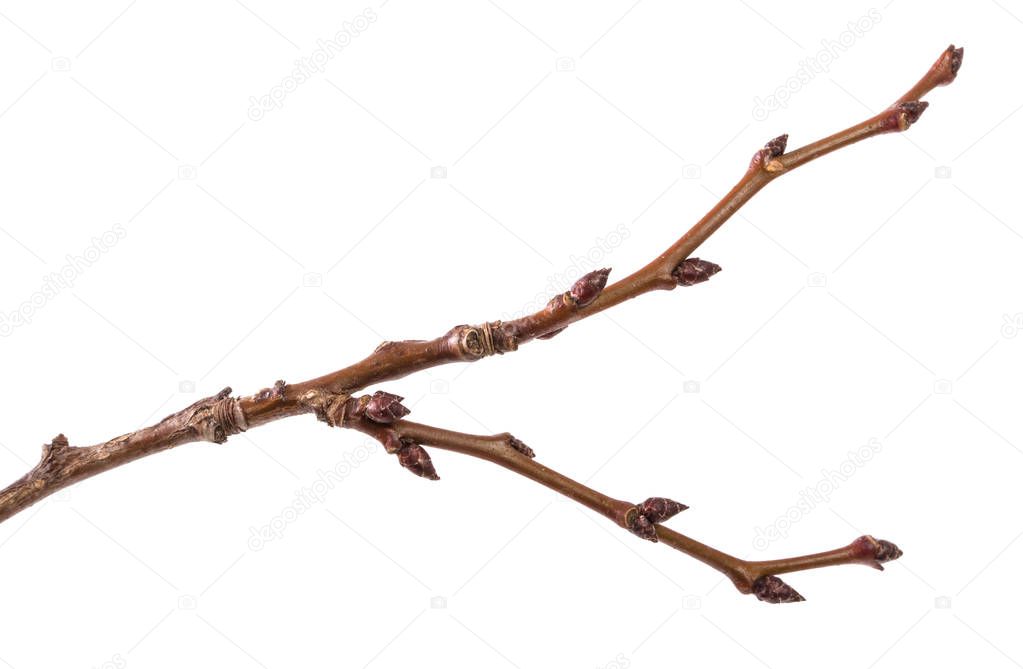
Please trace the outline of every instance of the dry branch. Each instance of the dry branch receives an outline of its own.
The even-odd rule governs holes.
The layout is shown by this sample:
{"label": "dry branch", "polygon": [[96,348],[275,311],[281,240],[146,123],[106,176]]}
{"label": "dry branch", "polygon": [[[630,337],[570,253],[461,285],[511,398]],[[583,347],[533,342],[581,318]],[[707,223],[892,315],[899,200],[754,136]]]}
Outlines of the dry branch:
{"label": "dry branch", "polygon": [[229,436],[281,418],[311,413],[331,426],[358,430],[380,441],[411,472],[429,479],[439,478],[424,445],[485,459],[557,491],[599,513],[638,536],[680,550],[727,575],[739,591],[773,603],[800,601],[803,597],[778,578],[778,574],[844,564],[863,564],[881,569],[881,563],[898,558],[902,552],[892,543],[864,535],[845,547],[812,555],[764,561],[738,559],[668,528],[662,523],[688,507],[667,498],[653,497],[637,504],[609,497],[538,463],[529,447],[508,433],[488,436],[461,433],[408,421],[399,396],[380,391],[357,398],[354,394],[367,387],[450,362],[472,362],[492,355],[509,353],[533,339],[550,339],[569,325],[645,293],[706,282],[721,267],[690,255],[760,189],[784,174],[830,152],[877,135],[904,131],[917,121],[928,105],[921,98],[935,87],[952,83],[962,62],[963,50],[950,45],[919,81],[885,110],[859,124],[787,153],[787,135],[776,137],[755,153],[743,177],[701,220],[659,256],[629,276],[607,286],[610,269],[598,270],[581,278],[569,291],[552,299],[541,311],[510,321],[456,326],[435,339],[384,342],[366,358],[350,366],[315,379],[295,384],[279,382],[248,397],[231,397],[231,388],[199,401],[151,426],[90,447],[72,447],[62,433],[45,445],[38,465],[0,493],[0,522],[68,485],[148,455],[194,441],[225,442]]}

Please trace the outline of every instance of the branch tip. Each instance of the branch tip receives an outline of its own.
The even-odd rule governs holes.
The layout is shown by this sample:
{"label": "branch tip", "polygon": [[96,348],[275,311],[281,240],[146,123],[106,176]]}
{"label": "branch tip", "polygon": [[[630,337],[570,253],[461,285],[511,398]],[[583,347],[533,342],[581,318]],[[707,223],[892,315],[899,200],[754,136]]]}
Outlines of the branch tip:
{"label": "branch tip", "polygon": [[720,265],[694,257],[688,258],[681,263],[672,271],[672,275],[680,286],[689,286],[704,282],[708,280],[722,269]]}
{"label": "branch tip", "polygon": [[962,64],[964,54],[964,47],[955,48],[954,44],[950,44],[946,51],[947,56],[949,60],[949,66],[953,80],[957,74]]}
{"label": "branch tip", "polygon": [[881,539],[876,539],[868,534],[855,539],[850,546],[857,562],[881,571],[885,570],[882,564],[899,559],[903,554],[902,550],[892,542]]}
{"label": "branch tip", "polygon": [[761,601],[774,604],[783,603],[789,603],[805,601],[805,598],[794,589],[776,576],[772,575],[766,575],[755,580],[750,591]]}

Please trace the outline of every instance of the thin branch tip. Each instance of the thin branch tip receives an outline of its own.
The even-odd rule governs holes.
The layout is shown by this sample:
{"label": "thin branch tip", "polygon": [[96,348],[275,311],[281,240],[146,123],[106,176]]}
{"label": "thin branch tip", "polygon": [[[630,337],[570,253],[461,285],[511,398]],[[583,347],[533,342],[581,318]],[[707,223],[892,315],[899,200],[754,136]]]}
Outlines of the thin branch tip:
{"label": "thin branch tip", "polygon": [[964,55],[964,47],[955,48],[954,44],[950,44],[947,50],[949,61],[949,66],[953,79],[957,75],[962,63]]}

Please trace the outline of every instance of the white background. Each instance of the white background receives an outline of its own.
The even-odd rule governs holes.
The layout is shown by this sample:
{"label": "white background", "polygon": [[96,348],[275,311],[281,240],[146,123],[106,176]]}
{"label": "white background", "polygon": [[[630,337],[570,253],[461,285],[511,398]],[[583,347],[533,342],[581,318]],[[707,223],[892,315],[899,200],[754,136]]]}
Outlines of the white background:
{"label": "white background", "polygon": [[[1023,98],[1018,86],[1023,7],[1014,2],[671,3],[661,0],[544,3],[387,1],[368,5],[376,20],[257,121],[249,108],[368,6],[361,3],[119,2],[0,4],[0,229],[0,311],[32,316],[0,338],[0,478],[14,481],[36,461],[40,446],[61,431],[83,446],[141,427],[229,384],[239,393],[319,375],[359,359],[383,339],[435,337],[453,324],[508,317],[569,286],[589,253],[621,278],[660,252],[732,186],[757,147],[785,131],[793,148],[861,120],[902,94],[950,42],[967,46],[959,81],[928,96],[933,105],[908,135],[882,137],[830,156],[772,184],[698,252],[726,268],[707,285],[642,298],[504,358],[441,368],[382,386],[407,397],[417,420],[466,431],[511,431],[535,448],[541,461],[619,498],[668,495],[692,506],[670,525],[730,552],[757,559],[838,547],[865,532],[896,541],[907,554],[883,573],[850,566],[788,576],[807,603],[772,607],[740,595],[716,572],[670,549],[637,540],[591,513],[497,467],[433,449],[441,482],[415,479],[364,439],[300,417],[215,444],[189,444],[82,483],[0,525],[0,667],[364,666],[662,667],[694,662],[767,667],[950,665],[1018,666],[1023,660],[1018,621],[1023,426],[1019,421],[1023,310],[1018,162]],[[784,108],[755,115],[756,103],[786,88]],[[33,298],[62,269],[74,284]],[[296,515],[296,499],[315,488],[321,500]],[[807,57],[828,68],[798,79]],[[276,528],[272,541],[250,539],[262,527]],[[756,541],[771,527],[786,537]]]}

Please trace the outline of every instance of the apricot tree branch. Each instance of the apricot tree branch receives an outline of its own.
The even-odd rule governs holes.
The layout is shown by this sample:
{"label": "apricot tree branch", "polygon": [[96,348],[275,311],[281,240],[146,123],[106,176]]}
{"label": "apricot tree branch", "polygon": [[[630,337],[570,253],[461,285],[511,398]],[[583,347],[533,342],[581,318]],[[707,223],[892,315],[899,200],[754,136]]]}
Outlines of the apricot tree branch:
{"label": "apricot tree branch", "polygon": [[887,109],[861,123],[787,153],[787,135],[777,136],[756,153],[738,183],[693,227],[648,265],[608,286],[609,269],[593,271],[539,311],[510,321],[457,326],[435,339],[385,342],[364,360],[321,377],[290,385],[282,381],[251,396],[232,397],[230,387],[171,415],[156,424],[90,447],[73,447],[62,433],[44,446],[40,461],[25,475],[0,492],[0,523],[65,486],[151,454],[193,441],[223,442],[231,435],[289,416],[313,413],[332,425],[355,427],[380,439],[408,470],[430,479],[437,476],[423,443],[487,459],[549,487],[601,513],[640,536],[672,546],[727,574],[739,590],[769,601],[794,601],[800,597],[777,578],[777,574],[835,564],[862,563],[876,565],[900,555],[894,545],[864,536],[843,549],[789,559],[755,562],[738,559],[669,529],[661,522],[685,507],[660,497],[636,505],[610,498],[533,461],[529,448],[509,435],[486,437],[460,434],[402,420],[405,412],[397,396],[381,393],[356,399],[351,396],[364,388],[442,364],[473,361],[514,350],[533,339],[549,339],[569,325],[645,293],[704,282],[721,269],[713,263],[691,257],[694,251],[757,192],[776,178],[827,153],[877,135],[905,130],[918,120],[928,104],[920,99],[934,88],[952,83],[961,65],[964,50],[949,46],[921,79]]}
{"label": "apricot tree branch", "polygon": [[388,452],[397,455],[400,464],[419,476],[431,479],[439,479],[424,445],[455,452],[492,462],[543,485],[603,515],[621,527],[644,539],[665,544],[701,561],[726,575],[741,593],[754,594],[762,601],[773,603],[802,601],[803,597],[779,578],[778,574],[846,564],[863,564],[880,570],[882,563],[899,558],[902,553],[893,543],[868,536],[859,537],[846,547],[816,554],[765,561],[748,561],[726,554],[661,524],[689,507],[664,497],[651,497],[638,504],[610,497],[539,463],[532,449],[508,432],[492,435],[468,434],[417,423],[403,419],[408,412],[401,404],[401,397],[378,391],[374,396],[345,397],[341,403],[334,402],[334,413],[320,412],[320,418],[330,425],[355,429],[380,441]]}

